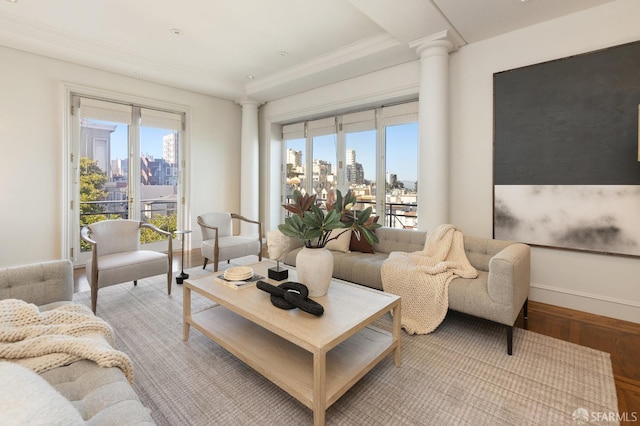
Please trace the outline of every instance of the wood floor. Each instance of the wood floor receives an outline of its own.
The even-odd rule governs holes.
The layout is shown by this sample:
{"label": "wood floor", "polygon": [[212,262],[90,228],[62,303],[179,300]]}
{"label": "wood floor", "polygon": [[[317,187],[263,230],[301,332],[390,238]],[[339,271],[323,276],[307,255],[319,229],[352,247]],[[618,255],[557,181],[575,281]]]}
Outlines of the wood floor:
{"label": "wood floor", "polygon": [[[610,353],[615,380],[620,414],[626,419],[635,421],[622,421],[621,424],[640,424],[640,324],[628,322],[546,304],[529,301],[528,320],[524,320],[521,315],[515,326],[556,338]],[[203,265],[203,260],[199,249],[185,253],[185,269]],[[77,268],[75,272],[75,291],[88,291],[89,287],[84,268]],[[173,271],[181,271],[180,252],[174,255]]]}
{"label": "wood floor", "polygon": [[[617,391],[619,412],[626,413],[626,419],[637,419],[633,422],[620,422],[624,424],[640,424],[640,324],[600,316],[530,301],[526,329],[542,334],[610,353]],[[519,326],[523,326],[523,321],[519,319]]]}

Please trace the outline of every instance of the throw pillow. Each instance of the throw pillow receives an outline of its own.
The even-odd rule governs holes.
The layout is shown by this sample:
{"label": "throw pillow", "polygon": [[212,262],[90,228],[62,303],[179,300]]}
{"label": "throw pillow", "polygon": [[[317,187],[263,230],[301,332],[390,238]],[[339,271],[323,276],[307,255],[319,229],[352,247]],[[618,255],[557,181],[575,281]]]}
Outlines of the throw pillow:
{"label": "throw pillow", "polygon": [[3,425],[47,424],[52,425],[81,425],[85,424],[80,414],[73,405],[42,377],[27,368],[12,362],[0,362],[0,405],[0,417]]}
{"label": "throw pillow", "polygon": [[[349,250],[354,251],[365,253],[375,253],[373,245],[369,244],[361,233],[359,241],[355,232],[352,232]],[[370,218],[367,222],[367,224],[373,223],[377,223],[379,216],[374,216],[376,217]]]}
{"label": "throw pillow", "polygon": [[330,232],[329,239],[334,238],[337,234],[339,237],[328,242],[325,247],[330,250],[338,251],[343,252],[348,252],[351,239],[352,231],[351,229],[346,230],[344,229],[335,229]]}

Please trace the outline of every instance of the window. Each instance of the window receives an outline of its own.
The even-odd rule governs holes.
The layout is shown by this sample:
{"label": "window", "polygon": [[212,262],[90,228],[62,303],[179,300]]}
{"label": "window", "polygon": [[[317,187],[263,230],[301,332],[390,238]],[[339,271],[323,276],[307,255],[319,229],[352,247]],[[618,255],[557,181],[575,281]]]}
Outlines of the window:
{"label": "window", "polygon": [[336,131],[336,122],[334,117],[324,119],[311,121],[307,123],[307,133],[311,140],[312,165],[311,163],[312,178],[311,180],[313,193],[317,194],[317,199],[321,201],[326,200],[328,192],[338,188],[337,136]]}
{"label": "window", "polygon": [[407,155],[406,153],[417,153],[418,145],[418,128],[417,123],[385,126],[386,155],[385,174],[385,192],[386,196],[385,211],[385,226],[417,229],[417,201],[416,197],[417,191],[417,155]]}
{"label": "window", "polygon": [[306,149],[305,128],[304,123],[297,123],[297,124],[285,126],[283,130],[285,142],[285,156],[284,163],[286,167],[284,168],[285,174],[285,192],[286,203],[291,202],[294,191],[298,190],[306,192]]}
{"label": "window", "polygon": [[418,212],[417,196],[418,132],[417,101],[351,113],[333,117],[290,124],[283,126],[285,185],[286,202],[290,202],[294,190],[316,193],[322,202],[330,189],[339,189],[344,193],[350,189],[357,197],[359,203],[353,208],[360,210],[371,206],[375,215],[380,216],[379,223],[389,226],[413,229],[417,228]]}
{"label": "window", "polygon": [[[77,174],[72,177],[73,199],[77,201],[78,209],[73,209],[71,232],[79,234],[79,227],[102,220],[119,218],[140,220],[151,223],[165,230],[174,231],[177,227],[180,204],[179,199],[180,138],[184,114],[155,110],[139,106],[75,96],[72,104],[77,107],[75,136],[72,149],[78,159]],[[71,237],[76,260],[80,264],[86,257],[90,247]],[[140,243],[153,245],[160,236],[142,231]]]}
{"label": "window", "polygon": [[376,184],[378,167],[376,119],[376,110],[368,110],[344,115],[341,118],[341,127],[345,142],[345,187],[356,195],[359,202],[355,209],[362,210],[370,206],[375,217],[381,209],[377,201],[383,202],[384,198],[379,198]]}
{"label": "window", "polygon": [[380,120],[385,132],[384,136],[386,161],[385,168],[385,226],[416,229],[418,218],[417,190],[418,150],[418,117],[417,102],[383,107],[380,112]]}

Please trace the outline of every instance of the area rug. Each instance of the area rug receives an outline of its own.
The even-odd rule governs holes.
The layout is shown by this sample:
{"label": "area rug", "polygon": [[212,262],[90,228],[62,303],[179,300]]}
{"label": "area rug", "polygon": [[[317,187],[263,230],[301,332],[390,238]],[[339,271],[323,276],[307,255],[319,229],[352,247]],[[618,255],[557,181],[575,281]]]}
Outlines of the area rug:
{"label": "area rug", "polygon": [[[396,369],[390,357],[384,360],[326,411],[327,425],[579,425],[585,413],[617,413],[617,399],[609,354],[517,328],[514,332],[514,356],[506,355],[506,337],[504,327],[460,314],[450,312],[435,332],[427,335],[402,335],[402,366]],[[128,283],[100,289],[97,312],[115,328],[117,347],[131,356],[134,364],[134,388],[158,425],[313,425],[313,412],[193,328],[187,343],[182,340],[182,288],[174,282],[172,296],[167,295],[165,277],[154,277],[138,281],[138,286]],[[194,312],[212,305],[210,301],[194,294],[192,305]],[[75,294],[75,301],[90,306],[90,293]],[[213,272],[200,268],[185,270],[194,278]],[[385,317],[378,322],[381,327],[390,327],[390,318]],[[220,268],[248,263],[243,259]],[[277,309],[265,298],[265,309]]]}

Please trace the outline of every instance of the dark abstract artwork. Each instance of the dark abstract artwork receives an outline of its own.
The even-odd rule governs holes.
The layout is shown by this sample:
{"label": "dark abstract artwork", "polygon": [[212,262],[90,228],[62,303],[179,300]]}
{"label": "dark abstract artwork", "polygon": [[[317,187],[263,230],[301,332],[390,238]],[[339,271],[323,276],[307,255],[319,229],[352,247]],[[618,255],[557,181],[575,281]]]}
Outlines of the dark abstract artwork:
{"label": "dark abstract artwork", "polygon": [[640,85],[640,41],[599,51],[494,74],[494,237],[548,247],[630,256],[640,256],[640,164],[638,160]]}

